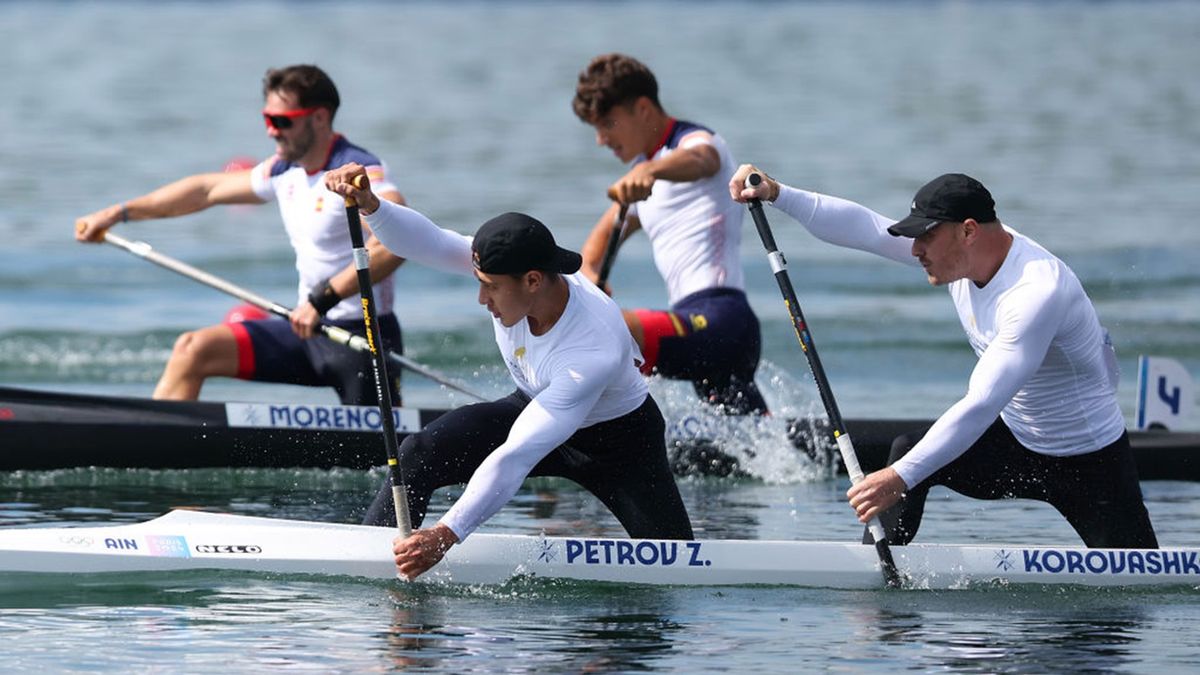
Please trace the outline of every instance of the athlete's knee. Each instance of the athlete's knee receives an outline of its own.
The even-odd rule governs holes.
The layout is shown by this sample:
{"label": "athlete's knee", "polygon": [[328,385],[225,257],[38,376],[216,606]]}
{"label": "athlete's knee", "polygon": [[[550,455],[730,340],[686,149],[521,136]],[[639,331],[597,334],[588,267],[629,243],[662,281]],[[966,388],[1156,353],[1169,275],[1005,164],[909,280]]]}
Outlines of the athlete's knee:
{"label": "athlete's knee", "polygon": [[888,460],[889,465],[902,457],[910,451],[924,436],[924,432],[905,434],[894,438],[890,450]]}
{"label": "athlete's knee", "polygon": [[189,331],[181,334],[177,337],[173,345],[173,354],[185,355],[189,353],[197,341],[197,331]]}
{"label": "athlete's knee", "polygon": [[183,333],[176,340],[168,366],[177,372],[202,377],[221,375],[226,376],[235,376],[238,372],[238,347],[232,332],[225,326],[217,326]]}
{"label": "athlete's knee", "polygon": [[400,444],[397,451],[400,468],[406,476],[412,475],[417,476],[418,472],[427,473],[429,468],[424,466],[430,454],[432,445],[430,441],[428,432],[422,431],[407,436]]}
{"label": "athlete's knee", "polygon": [[198,370],[200,365],[204,362],[206,352],[209,348],[208,342],[200,331],[191,331],[181,334],[175,341],[172,352],[171,361],[187,370]]}
{"label": "athlete's knee", "polygon": [[223,342],[219,334],[211,330],[202,330],[184,332],[176,340],[173,350],[173,356],[199,361],[209,359],[218,355],[223,346]]}

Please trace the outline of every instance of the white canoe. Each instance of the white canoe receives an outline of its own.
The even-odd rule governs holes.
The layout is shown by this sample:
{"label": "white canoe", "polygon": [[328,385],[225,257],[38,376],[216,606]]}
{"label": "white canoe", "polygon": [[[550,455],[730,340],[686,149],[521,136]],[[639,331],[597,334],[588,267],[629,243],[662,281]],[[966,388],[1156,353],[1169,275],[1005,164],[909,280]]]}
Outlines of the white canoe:
{"label": "white canoe", "polygon": [[[63,574],[198,570],[240,570],[264,573],[337,575],[390,579],[396,577],[390,554],[393,529],[176,510],[145,523],[101,527],[0,529],[0,574],[17,572]],[[852,589],[875,588],[884,586],[873,546],[830,542],[718,540],[692,542],[509,535],[477,533],[453,549],[444,561],[420,579],[425,582],[497,584],[519,576],[655,585],[788,585]],[[1164,585],[1200,586],[1200,549],[1116,550],[1067,547],[920,545],[893,548],[895,560],[908,585],[917,588],[961,588],[993,583],[1074,584],[1091,586]]]}

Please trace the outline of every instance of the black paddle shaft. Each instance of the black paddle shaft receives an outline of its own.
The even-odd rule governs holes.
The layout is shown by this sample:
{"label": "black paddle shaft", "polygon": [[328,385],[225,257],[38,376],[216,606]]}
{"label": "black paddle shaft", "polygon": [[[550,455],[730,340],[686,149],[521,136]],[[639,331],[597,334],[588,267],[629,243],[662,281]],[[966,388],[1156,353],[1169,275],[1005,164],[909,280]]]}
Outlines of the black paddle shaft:
{"label": "black paddle shaft", "polygon": [[398,444],[392,410],[390,390],[387,386],[387,365],[382,348],[381,335],[378,325],[369,266],[369,253],[365,247],[359,209],[356,201],[349,197],[344,201],[356,268],[367,338],[372,356],[373,372],[380,413],[390,479],[392,484],[398,526],[404,537],[411,533],[411,520],[408,508],[405,484],[398,460]]}
{"label": "black paddle shaft", "polygon": [[768,254],[776,280],[789,312],[793,327],[801,347],[806,356],[829,420],[831,430],[836,436],[847,433],[838,407],[814,343],[786,268],[787,263],[782,253],[778,251],[775,240],[767,222],[763,207],[759,200],[754,200],[749,203],[749,209],[761,240]]}
{"label": "black paddle shaft", "polygon": [[621,203],[618,212],[615,216],[600,268],[596,285],[602,289],[606,284],[618,250],[621,243],[628,206]]}
{"label": "black paddle shaft", "polygon": [[[862,473],[829,383],[788,274],[786,261],[776,244],[760,200],[754,199],[747,203],[760,238],[768,254],[768,258],[791,318],[793,326],[802,350],[805,354],[827,414],[834,437],[853,482],[861,479]],[[901,587],[901,579],[883,530],[876,518],[869,524],[885,581],[889,587]],[[762,182],[757,173],[747,177],[747,184],[752,187]]]}

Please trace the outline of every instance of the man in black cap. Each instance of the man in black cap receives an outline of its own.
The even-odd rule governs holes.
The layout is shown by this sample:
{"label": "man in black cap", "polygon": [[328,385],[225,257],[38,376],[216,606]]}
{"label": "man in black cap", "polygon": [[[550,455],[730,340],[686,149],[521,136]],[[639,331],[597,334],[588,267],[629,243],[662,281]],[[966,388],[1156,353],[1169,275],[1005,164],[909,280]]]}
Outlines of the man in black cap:
{"label": "man in black cap", "polygon": [[965,396],[949,408],[927,431],[895,439],[887,468],[869,474],[846,493],[861,522],[879,515],[891,542],[904,545],[917,534],[929,488],[937,484],[979,499],[1026,498],[1048,502],[1066,517],[1088,547],[1157,548],[1157,541],[1143,500],[1116,392],[1118,375],[1113,347],[1077,277],[1065,263],[997,218],[992,196],[980,182],[964,174],[945,174],[918,190],[907,218],[896,222],[851,201],[789,187],[768,177],[754,188],[744,185],[750,173],[767,174],[743,164],[730,182],[731,195],[739,202],[757,198],[774,204],[822,240],[923,267],[932,285],[947,285],[970,343],[978,356]]}
{"label": "man in black cap", "polygon": [[[479,282],[478,302],[492,314],[496,341],[518,390],[496,401],[465,406],[449,412],[403,442],[398,451],[414,527],[419,527],[434,489],[466,482],[465,492],[436,525],[395,541],[394,552],[399,573],[413,579],[437,563],[452,545],[463,540],[511,499],[527,476],[564,476],[584,486],[610,509],[631,537],[691,540],[692,530],[667,460],[663,418],[637,367],[638,350],[615,303],[579,272],[580,255],[557,246],[550,231],[536,219],[521,213],[504,213],[483,224],[473,238],[441,228],[416,211],[379,200],[369,189],[357,190],[351,181],[366,174],[362,166],[351,164],[326,174],[328,189],[354,198],[376,237],[395,254],[439,269],[473,275]],[[364,520],[371,525],[395,525],[391,486],[384,484]]]}

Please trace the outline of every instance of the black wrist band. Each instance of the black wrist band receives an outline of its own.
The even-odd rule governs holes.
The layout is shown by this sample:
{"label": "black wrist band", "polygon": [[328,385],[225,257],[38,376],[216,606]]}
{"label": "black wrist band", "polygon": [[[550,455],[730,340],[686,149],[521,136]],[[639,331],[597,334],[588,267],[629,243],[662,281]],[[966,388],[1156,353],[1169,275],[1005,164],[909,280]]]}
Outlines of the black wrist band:
{"label": "black wrist band", "polygon": [[325,279],[314,287],[310,292],[308,296],[309,302],[316,310],[320,316],[324,316],[327,312],[339,303],[342,299],[334,290],[331,285],[329,279]]}

